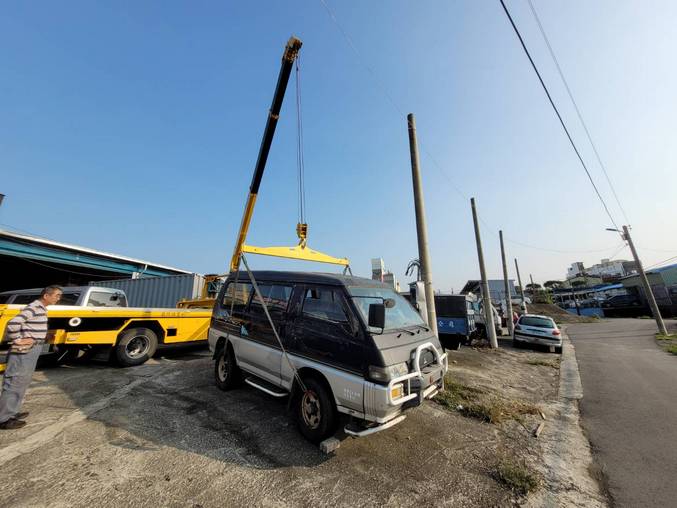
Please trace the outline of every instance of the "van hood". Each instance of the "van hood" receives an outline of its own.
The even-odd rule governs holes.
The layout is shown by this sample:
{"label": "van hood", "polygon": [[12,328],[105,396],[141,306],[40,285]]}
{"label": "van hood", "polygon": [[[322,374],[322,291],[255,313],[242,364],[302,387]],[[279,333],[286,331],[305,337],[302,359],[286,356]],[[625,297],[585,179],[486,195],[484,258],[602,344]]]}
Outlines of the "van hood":
{"label": "van hood", "polygon": [[374,342],[382,357],[384,362],[384,366],[388,366],[404,362],[409,362],[416,347],[427,342],[432,343],[441,354],[443,351],[438,338],[430,331],[426,331],[422,328],[412,328],[406,330],[389,332],[380,335],[372,334]]}

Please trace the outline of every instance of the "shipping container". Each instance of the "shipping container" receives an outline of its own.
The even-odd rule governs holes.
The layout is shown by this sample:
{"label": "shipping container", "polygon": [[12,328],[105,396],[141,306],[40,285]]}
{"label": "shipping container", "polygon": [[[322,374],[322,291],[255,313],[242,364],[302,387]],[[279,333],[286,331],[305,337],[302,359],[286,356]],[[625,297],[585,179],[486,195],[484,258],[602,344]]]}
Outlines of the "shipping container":
{"label": "shipping container", "polygon": [[178,300],[199,298],[204,284],[204,276],[197,274],[182,274],[178,275],[151,277],[144,277],[133,279],[123,279],[103,281],[92,281],[88,285],[113,288],[123,290],[127,296],[129,307],[136,307],[171,308],[176,307]]}

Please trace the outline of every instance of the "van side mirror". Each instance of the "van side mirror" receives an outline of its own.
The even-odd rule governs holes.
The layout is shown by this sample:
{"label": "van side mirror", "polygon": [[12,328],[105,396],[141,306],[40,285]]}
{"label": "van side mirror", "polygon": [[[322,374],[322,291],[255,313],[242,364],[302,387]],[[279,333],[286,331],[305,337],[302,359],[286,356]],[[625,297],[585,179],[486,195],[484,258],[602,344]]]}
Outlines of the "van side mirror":
{"label": "van side mirror", "polygon": [[374,303],[369,305],[368,323],[369,327],[379,328],[384,329],[385,323],[385,303]]}

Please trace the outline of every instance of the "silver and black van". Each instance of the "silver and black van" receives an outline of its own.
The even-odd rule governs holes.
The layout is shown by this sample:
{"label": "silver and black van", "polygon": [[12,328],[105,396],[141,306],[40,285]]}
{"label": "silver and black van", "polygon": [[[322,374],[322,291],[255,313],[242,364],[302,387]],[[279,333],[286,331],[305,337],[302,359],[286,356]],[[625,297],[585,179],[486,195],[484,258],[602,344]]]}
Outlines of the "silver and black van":
{"label": "silver and black van", "polygon": [[438,340],[411,305],[391,288],[379,282],[362,278],[331,274],[261,271],[253,271],[253,278],[266,305],[261,304],[247,272],[231,273],[219,293],[214,308],[209,333],[209,346],[215,361],[216,385],[225,391],[242,381],[275,397],[288,397],[301,433],[309,440],[318,443],[335,433],[341,415],[348,415],[345,433],[355,436],[364,436],[390,427],[402,421],[406,410],[418,405],[444,388],[444,375],[447,369],[447,356]]}

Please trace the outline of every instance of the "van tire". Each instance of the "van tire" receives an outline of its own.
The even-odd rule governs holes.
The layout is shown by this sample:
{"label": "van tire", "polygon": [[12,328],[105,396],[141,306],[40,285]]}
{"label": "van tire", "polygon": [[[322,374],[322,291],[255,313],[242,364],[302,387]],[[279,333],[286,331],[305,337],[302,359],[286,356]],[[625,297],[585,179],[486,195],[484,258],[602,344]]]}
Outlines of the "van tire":
{"label": "van tire", "polygon": [[140,365],[144,363],[155,354],[158,344],[158,339],[156,333],[147,328],[131,328],[123,332],[115,348],[115,356],[119,364],[126,367]]}
{"label": "van tire", "polygon": [[296,405],[295,409],[297,425],[302,435],[311,443],[318,444],[335,433],[338,423],[337,412],[330,391],[319,381],[312,377],[308,377],[303,380],[306,388],[305,392],[301,391],[296,398]]}
{"label": "van tire", "polygon": [[229,390],[237,386],[241,378],[240,370],[238,366],[231,346],[227,345],[222,347],[216,358],[214,374],[216,386],[223,391]]}

